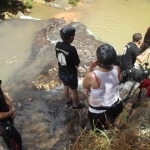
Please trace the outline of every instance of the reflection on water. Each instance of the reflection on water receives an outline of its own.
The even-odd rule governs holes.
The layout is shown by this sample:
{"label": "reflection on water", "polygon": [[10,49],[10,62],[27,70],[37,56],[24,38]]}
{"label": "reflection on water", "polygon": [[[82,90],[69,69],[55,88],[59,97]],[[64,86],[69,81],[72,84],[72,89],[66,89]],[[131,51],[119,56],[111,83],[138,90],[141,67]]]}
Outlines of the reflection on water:
{"label": "reflection on water", "polygon": [[150,8],[150,1],[148,0],[135,0],[137,1],[129,0],[98,0],[92,3],[79,3],[77,7],[75,7],[70,11],[68,11],[56,8],[49,7],[44,4],[36,4],[31,15],[33,17],[42,19],[46,19],[50,18],[57,17],[59,18],[63,16],[67,19],[84,23],[98,38],[109,43],[113,45],[117,48],[118,51],[122,53],[123,48],[126,43],[132,40],[132,36],[135,32],[139,32],[143,34],[144,35],[147,29],[150,25],[150,21],[149,17],[150,11],[149,6]]}

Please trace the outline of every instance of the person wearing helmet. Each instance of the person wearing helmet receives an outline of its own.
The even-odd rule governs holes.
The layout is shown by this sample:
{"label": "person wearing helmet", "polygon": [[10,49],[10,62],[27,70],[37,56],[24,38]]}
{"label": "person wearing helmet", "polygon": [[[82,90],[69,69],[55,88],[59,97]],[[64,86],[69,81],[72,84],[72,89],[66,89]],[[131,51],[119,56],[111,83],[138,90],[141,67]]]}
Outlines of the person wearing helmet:
{"label": "person wearing helmet", "polygon": [[[98,47],[96,52],[97,60],[92,61],[83,80],[83,86],[86,90],[86,94],[88,95],[90,91],[90,100],[89,104],[88,117],[93,130],[96,126],[96,128],[102,129],[106,129],[108,128],[108,124],[113,124],[117,116],[122,112],[123,108],[123,104],[120,97],[119,92],[120,72],[120,71],[119,67],[114,65],[116,61],[117,57],[116,51],[115,50],[111,45],[107,44],[104,44]],[[94,70],[95,66],[96,67],[98,68]]]}
{"label": "person wearing helmet", "polygon": [[[142,55],[140,51],[140,48],[142,40],[142,35],[139,33],[135,33],[133,36],[133,41],[128,43],[127,44],[124,49],[124,50],[120,63],[120,68],[123,73],[121,74],[124,74],[124,79],[126,82],[125,78],[129,77],[133,78],[134,81],[139,82],[143,81],[143,80],[146,76],[145,72],[142,70],[136,69],[134,66],[134,65],[137,59],[140,63],[143,63],[147,58],[150,53],[150,49],[149,49]],[[122,81],[124,82],[123,79]]]}
{"label": "person wearing helmet", "polygon": [[14,124],[13,120],[17,113],[15,108],[14,106],[9,99],[8,95],[2,91],[1,86],[2,81],[0,79],[0,135],[3,139],[6,145],[9,150],[22,150],[22,141],[21,137],[19,133],[14,126]]}
{"label": "person wearing helmet", "polygon": [[[78,85],[77,68],[79,67],[80,61],[76,48],[74,46],[70,45],[73,42],[75,34],[75,28],[70,26],[66,26],[60,30],[60,36],[62,40],[62,42],[57,42],[55,49],[58,62],[59,70],[58,75],[59,77],[62,81],[64,85],[64,95],[66,98],[66,106],[71,106],[73,102],[73,109],[81,109],[85,107],[85,105],[81,103],[78,102],[78,90],[77,92]],[[69,95],[69,87],[71,90],[71,98]]]}

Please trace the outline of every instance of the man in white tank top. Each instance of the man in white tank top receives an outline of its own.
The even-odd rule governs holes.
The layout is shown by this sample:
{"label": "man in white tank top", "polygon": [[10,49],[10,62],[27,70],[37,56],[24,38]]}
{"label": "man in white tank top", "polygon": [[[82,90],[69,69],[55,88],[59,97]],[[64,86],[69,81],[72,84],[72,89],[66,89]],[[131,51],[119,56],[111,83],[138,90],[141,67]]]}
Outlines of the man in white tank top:
{"label": "man in white tank top", "polygon": [[[92,62],[91,61],[90,67],[89,67],[84,79],[83,80],[83,87],[87,89],[86,91],[89,92],[90,90],[90,104],[88,113],[88,117],[91,124],[92,128],[96,127],[100,129],[104,129],[108,128],[108,124],[107,119],[109,122],[109,124],[113,124],[117,116],[121,113],[123,109],[123,105],[122,101],[120,101],[119,89],[120,75],[120,70],[118,66],[114,66],[115,63],[117,58],[117,55],[115,50],[111,45],[107,44],[102,44],[104,45],[99,46],[96,52],[97,58],[98,59]],[[98,69],[93,71],[93,69],[98,65]]]}

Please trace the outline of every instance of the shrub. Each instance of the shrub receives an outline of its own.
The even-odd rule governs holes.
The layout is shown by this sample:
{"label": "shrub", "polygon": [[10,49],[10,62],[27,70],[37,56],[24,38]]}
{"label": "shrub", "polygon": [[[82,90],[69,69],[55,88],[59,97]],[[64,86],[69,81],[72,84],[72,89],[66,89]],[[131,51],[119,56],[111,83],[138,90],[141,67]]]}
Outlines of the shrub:
{"label": "shrub", "polygon": [[79,0],[69,0],[69,4],[77,5],[77,2],[81,1]]}
{"label": "shrub", "polygon": [[25,3],[26,7],[28,8],[32,8],[33,6],[33,0],[26,0]]}

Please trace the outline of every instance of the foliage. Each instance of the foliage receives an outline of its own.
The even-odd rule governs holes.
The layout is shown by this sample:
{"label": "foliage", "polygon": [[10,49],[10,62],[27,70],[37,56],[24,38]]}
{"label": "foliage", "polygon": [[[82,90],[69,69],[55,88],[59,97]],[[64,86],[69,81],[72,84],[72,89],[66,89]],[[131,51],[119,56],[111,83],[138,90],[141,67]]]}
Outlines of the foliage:
{"label": "foliage", "polygon": [[26,0],[25,3],[26,7],[28,8],[32,8],[33,6],[33,1],[35,0]]}
{"label": "foliage", "polygon": [[110,146],[110,141],[108,137],[105,132],[102,131],[96,128],[95,127],[94,131],[90,130],[90,131],[86,133],[84,129],[83,131],[80,136],[79,136],[77,140],[74,144],[70,144],[69,146],[69,150],[92,150],[90,149],[94,150],[98,150],[102,149],[104,150],[108,150]]}
{"label": "foliage", "polygon": [[124,128],[121,129],[116,126],[115,126],[109,130],[105,130],[103,131],[96,128],[95,127],[94,131],[87,131],[83,130],[81,134],[78,138],[74,143],[69,145],[69,149],[67,150],[150,150],[150,138],[148,133],[146,134],[142,134],[139,130],[127,123],[125,117],[126,117],[126,113],[125,113],[120,116],[120,119],[124,125]]}
{"label": "foliage", "polygon": [[0,0],[0,19],[4,19],[5,17],[4,11],[5,12],[9,12],[13,14],[17,14],[18,11],[24,12],[26,8],[25,4],[21,1],[17,0]]}
{"label": "foliage", "polygon": [[77,5],[77,2],[81,1],[79,0],[69,0],[69,4]]}

